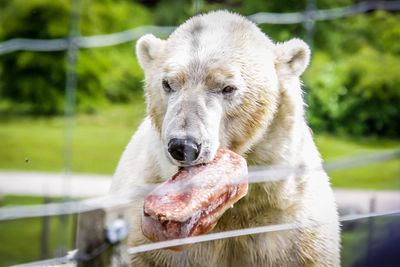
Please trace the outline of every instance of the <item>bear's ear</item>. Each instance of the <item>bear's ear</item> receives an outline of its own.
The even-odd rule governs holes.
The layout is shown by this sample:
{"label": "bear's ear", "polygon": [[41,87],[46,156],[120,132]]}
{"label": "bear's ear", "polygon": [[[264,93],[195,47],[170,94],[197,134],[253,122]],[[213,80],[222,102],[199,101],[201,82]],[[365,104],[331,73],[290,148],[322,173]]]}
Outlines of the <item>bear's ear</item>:
{"label": "bear's ear", "polygon": [[136,54],[140,65],[144,70],[151,66],[152,62],[158,57],[165,41],[160,39],[156,37],[152,34],[146,34],[139,39],[136,44]]}
{"label": "bear's ear", "polygon": [[295,38],[288,41],[281,43],[276,44],[276,52],[275,50],[276,56],[275,63],[278,70],[283,74],[299,76],[303,73],[309,63],[310,57],[310,50],[307,44],[303,41],[299,39]]}

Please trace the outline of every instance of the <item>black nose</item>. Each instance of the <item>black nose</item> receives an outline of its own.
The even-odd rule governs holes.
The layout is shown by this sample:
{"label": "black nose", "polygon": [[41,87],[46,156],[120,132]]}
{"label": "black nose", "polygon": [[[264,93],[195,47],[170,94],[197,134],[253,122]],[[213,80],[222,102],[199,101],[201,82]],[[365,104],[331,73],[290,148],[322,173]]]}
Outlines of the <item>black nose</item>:
{"label": "black nose", "polygon": [[191,139],[190,138],[186,139],[177,139],[175,138],[170,140],[168,144],[168,151],[173,158],[178,161],[189,163],[197,159],[198,156],[200,151],[200,145],[198,145]]}

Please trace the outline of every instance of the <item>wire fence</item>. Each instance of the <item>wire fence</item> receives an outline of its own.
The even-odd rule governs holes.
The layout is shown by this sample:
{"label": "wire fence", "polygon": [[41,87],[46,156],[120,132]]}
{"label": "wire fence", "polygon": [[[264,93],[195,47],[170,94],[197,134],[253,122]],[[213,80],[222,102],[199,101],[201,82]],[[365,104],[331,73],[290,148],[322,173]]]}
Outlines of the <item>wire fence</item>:
{"label": "wire fence", "polygon": [[60,38],[47,40],[45,39],[40,40],[36,39],[31,39],[19,38],[13,39],[0,43],[0,55],[10,53],[16,51],[36,51],[41,52],[60,51],[67,50],[71,43],[78,48],[94,48],[99,47],[112,46],[136,40],[141,36],[147,33],[152,33],[161,37],[168,36],[176,28],[172,26],[142,26],[136,28],[116,33],[101,35],[84,37],[80,36],[74,37],[70,40],[67,38]]}
{"label": "wire fence", "polygon": [[[136,40],[141,36],[147,33],[152,33],[157,36],[162,37],[168,36],[177,27],[171,26],[161,26],[147,25],[116,33],[92,36],[77,36],[69,39],[68,37],[55,39],[33,39],[19,38],[13,39],[0,43],[0,55],[10,53],[17,51],[36,51],[41,52],[60,51],[67,50],[68,46],[72,45],[78,48],[90,48],[112,46]],[[285,13],[280,13],[262,12],[247,16],[250,20],[257,24],[294,24],[303,23],[307,21],[318,21],[329,20],[347,17],[377,9],[391,11],[395,11],[400,10],[400,1],[375,1],[373,2],[362,2],[348,7],[322,10],[309,10],[301,12]]]}
{"label": "wire fence", "polygon": [[[5,220],[11,220],[43,216],[52,216],[66,214],[78,213],[92,210],[103,207],[101,203],[113,203],[113,201],[119,201],[123,203],[121,199],[124,196],[115,196],[108,199],[103,197],[99,198],[87,199],[79,201],[70,201],[66,203],[53,203],[42,206],[22,206],[6,208],[0,208],[0,221]],[[400,151],[395,150],[371,155],[343,159],[325,163],[323,168],[328,172],[338,171],[358,167],[366,166],[381,161],[391,160],[400,157]],[[292,173],[296,174],[300,172],[305,172],[301,168],[297,169],[283,166],[270,166],[258,167],[250,166],[250,172],[249,179],[250,183],[263,182],[269,182],[278,181],[287,177]],[[125,198],[129,199],[135,196],[142,196],[154,187],[149,185],[149,186],[138,188],[133,192],[126,194]],[[36,179],[36,183],[41,181]]]}
{"label": "wire fence", "polygon": [[294,24],[306,22],[307,20],[318,21],[330,20],[334,19],[343,18],[367,12],[371,10],[379,9],[384,10],[391,11],[400,9],[400,1],[378,1],[374,2],[361,2],[357,4],[350,6],[342,8],[331,9],[321,10],[308,10],[301,12],[297,12],[281,14],[266,12],[262,12],[251,15],[247,18],[258,24],[266,23],[271,24]]}
{"label": "wire fence", "polygon": [[[61,203],[52,203],[43,205],[31,206],[23,206],[0,208],[0,221],[23,219],[35,217],[39,217],[56,216],[70,214],[79,214],[100,209],[127,208],[135,201],[144,197],[157,185],[146,185],[125,193],[110,195],[102,197]],[[131,254],[183,245],[249,235],[296,229],[300,227],[312,227],[329,223],[319,221],[300,226],[295,223],[262,226],[208,234],[200,236],[157,242],[128,248],[128,253]],[[261,183],[281,181],[305,172],[318,172],[323,169],[313,169],[305,170],[299,167],[277,166],[249,167],[248,183]],[[342,159],[324,164],[324,170],[328,172],[343,170],[364,166],[379,162],[400,158],[400,150],[395,150],[371,155]],[[354,221],[373,217],[400,215],[400,210],[390,210],[383,212],[372,212],[346,215],[339,218],[340,222]],[[79,260],[81,256],[73,254],[57,258],[20,265],[18,266],[39,266],[57,264],[62,264]]]}
{"label": "wire fence", "polygon": [[[160,37],[166,37],[176,28],[172,26],[144,26],[116,33],[92,36],[79,36],[75,26],[71,25],[70,36],[63,38],[44,40],[19,38],[13,39],[0,43],[0,56],[17,51],[35,51],[39,52],[58,51],[67,51],[69,60],[70,70],[67,74],[66,92],[69,96],[67,101],[66,118],[73,115],[74,102],[76,86],[76,53],[78,49],[112,46],[136,40],[141,36],[147,33],[152,33]],[[134,200],[144,196],[153,189],[155,185],[147,185],[123,194],[113,195],[97,198],[33,206],[24,206],[4,208],[0,208],[0,221],[13,220],[36,217],[53,216],[72,214],[77,214],[104,208],[125,207],[131,205]],[[262,12],[247,16],[250,20],[258,24],[268,23],[273,24],[293,24],[335,19],[347,17],[377,9],[392,11],[400,9],[400,1],[382,1],[380,2],[362,2],[348,7],[325,10],[308,9],[302,12],[286,13],[278,13]],[[169,247],[248,235],[295,229],[300,226],[295,223],[270,225],[209,234],[200,236],[153,243],[132,247],[127,250],[131,254]],[[249,177],[249,183],[274,182],[280,181],[304,171],[321,171],[323,169],[307,170],[294,166],[263,166],[250,168]],[[324,164],[324,170],[328,172],[342,170],[366,165],[377,162],[400,158],[400,150],[373,155],[344,159]],[[363,214],[357,214],[339,217],[341,222],[358,220],[380,216],[400,215],[400,209],[384,212],[371,212]],[[73,254],[63,257],[21,265],[19,266],[35,266],[65,263],[77,260]],[[302,227],[317,226],[328,222],[316,222]],[[200,9],[202,4],[197,0],[195,8]],[[73,126],[69,125],[65,131],[71,131]],[[72,133],[66,135],[71,138]],[[74,9],[75,14],[80,12]],[[66,144],[71,142],[65,139]]]}
{"label": "wire fence", "polygon": [[[131,255],[133,254],[172,247],[192,244],[217,240],[229,238],[273,232],[293,230],[295,229],[320,226],[324,224],[328,224],[331,222],[311,222],[313,223],[303,224],[300,226],[296,223],[262,226],[236,230],[227,231],[186,238],[170,240],[135,246],[128,248],[128,254]],[[16,266],[22,266],[26,267],[31,266],[44,266],[69,263],[80,259],[80,257],[76,255],[76,250],[67,255],[62,257],[18,265]],[[352,215],[343,216],[339,218],[340,222],[352,221],[383,216],[391,216],[400,214],[400,210],[393,210],[393,211],[373,213]]]}
{"label": "wire fence", "polygon": [[[148,194],[156,185],[147,185],[126,193],[110,195],[103,197],[63,203],[53,203],[44,205],[32,206],[23,206],[0,209],[0,221],[37,217],[52,216],[82,213],[99,209],[129,207],[132,203]],[[331,223],[318,221],[300,225],[293,223],[274,225],[270,225],[213,233],[200,236],[158,242],[130,247],[127,254],[132,254],[171,247],[242,236],[297,229],[301,227],[313,227]],[[282,166],[276,167],[267,166],[269,167],[251,167],[248,175],[249,183],[274,182],[280,181],[297,174],[304,173],[305,169],[293,167],[291,168]],[[378,162],[400,158],[400,150],[396,150],[383,153],[340,160],[324,164],[325,171],[338,171],[367,165]],[[360,214],[352,214],[343,216],[339,218],[340,222],[354,221],[364,219],[385,216],[400,215],[400,210],[391,210],[383,212],[372,212]],[[63,264],[80,260],[81,255],[72,252],[72,254],[62,257],[20,265],[18,266],[39,266],[57,264]],[[313,169],[306,172],[318,171],[322,171],[322,169]]]}
{"label": "wire fence", "polygon": [[[145,196],[158,185],[145,185],[125,193],[109,195],[102,197],[58,203],[52,203],[41,205],[34,205],[0,208],[0,221],[22,219],[26,218],[72,214],[81,213],[104,208],[118,207],[130,205],[134,200]],[[300,174],[323,171],[321,169],[310,169],[306,170],[300,167],[280,166],[250,166],[248,177],[249,184],[281,181]],[[325,163],[323,168],[326,172],[330,172],[355,168],[370,165],[370,164],[400,158],[400,150],[395,150],[386,152],[364,156],[342,159],[335,161]]]}

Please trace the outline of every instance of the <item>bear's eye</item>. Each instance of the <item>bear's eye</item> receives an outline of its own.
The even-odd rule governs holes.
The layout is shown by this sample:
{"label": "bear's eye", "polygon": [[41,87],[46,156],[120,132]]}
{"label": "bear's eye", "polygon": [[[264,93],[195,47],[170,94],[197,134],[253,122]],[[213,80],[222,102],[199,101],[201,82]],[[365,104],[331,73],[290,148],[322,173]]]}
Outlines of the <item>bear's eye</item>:
{"label": "bear's eye", "polygon": [[162,82],[162,86],[165,92],[169,93],[173,91],[168,81],[167,80],[163,80]]}
{"label": "bear's eye", "polygon": [[223,88],[222,93],[225,94],[230,94],[236,90],[236,87],[232,86],[227,86]]}

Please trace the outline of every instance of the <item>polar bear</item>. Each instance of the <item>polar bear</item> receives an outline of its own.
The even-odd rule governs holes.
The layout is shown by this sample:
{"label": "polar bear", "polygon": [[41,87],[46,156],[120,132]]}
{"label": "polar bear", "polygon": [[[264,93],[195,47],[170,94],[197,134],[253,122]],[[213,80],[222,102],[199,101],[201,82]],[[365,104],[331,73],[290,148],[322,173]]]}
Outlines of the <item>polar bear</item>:
{"label": "polar bear", "polygon": [[[302,170],[286,172],[284,179],[250,184],[248,194],[222,216],[213,231],[224,231],[257,226],[292,223],[298,225],[297,229],[230,238],[195,244],[183,252],[156,250],[131,255],[131,266],[340,266],[340,232],[336,206],[328,177],[322,168],[321,159],[306,122],[300,77],[309,62],[310,50],[302,40],[294,39],[281,43],[274,43],[253,23],[240,15],[225,11],[216,11],[191,18],[175,30],[166,41],[149,34],[142,36],[136,44],[136,51],[139,62],[145,73],[145,88],[148,114],[127,146],[116,170],[111,188],[113,194],[139,186],[165,181],[182,167],[210,162],[219,148],[227,148],[245,157],[249,165],[282,167],[288,170]],[[142,201],[138,201],[132,206],[131,231],[128,240],[130,246],[150,243],[141,232]]]}

